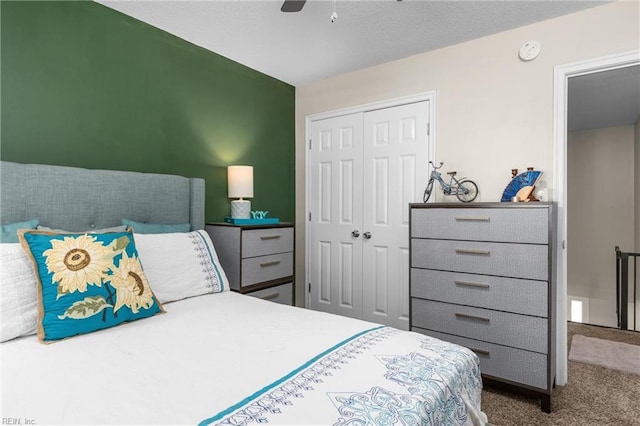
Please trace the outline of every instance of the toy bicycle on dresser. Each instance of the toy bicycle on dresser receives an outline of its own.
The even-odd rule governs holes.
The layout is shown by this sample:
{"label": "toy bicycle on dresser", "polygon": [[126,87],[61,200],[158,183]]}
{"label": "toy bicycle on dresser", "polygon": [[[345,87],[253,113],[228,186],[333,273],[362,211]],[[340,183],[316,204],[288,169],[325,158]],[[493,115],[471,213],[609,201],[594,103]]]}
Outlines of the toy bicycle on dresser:
{"label": "toy bicycle on dresser", "polygon": [[441,174],[437,170],[443,166],[443,162],[440,162],[440,165],[436,167],[432,160],[428,163],[433,167],[423,198],[423,202],[427,202],[432,194],[435,181],[439,182],[445,195],[454,195],[462,202],[471,202],[477,197],[478,189],[476,183],[465,178],[456,179],[456,171],[446,173],[451,177],[449,183],[446,183],[442,178]]}

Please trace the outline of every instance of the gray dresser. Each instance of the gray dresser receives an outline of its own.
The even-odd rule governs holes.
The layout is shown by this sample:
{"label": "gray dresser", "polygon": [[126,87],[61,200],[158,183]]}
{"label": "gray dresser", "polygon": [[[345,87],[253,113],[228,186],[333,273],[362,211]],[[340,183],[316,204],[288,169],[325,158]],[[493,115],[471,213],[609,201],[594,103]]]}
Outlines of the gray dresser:
{"label": "gray dresser", "polygon": [[282,223],[277,225],[251,226],[239,226],[222,223],[207,224],[205,228],[212,239],[221,263],[229,280],[231,289],[241,293],[279,303],[293,305],[294,289],[293,281],[294,273],[294,228],[292,223]]}
{"label": "gray dresser", "polygon": [[554,207],[551,203],[532,202],[528,203],[410,204],[410,246],[411,254],[410,283],[410,330],[456,343],[471,349],[479,356],[484,383],[540,395],[542,411],[550,412],[552,390],[555,378],[555,327],[553,314],[555,310],[553,273]]}

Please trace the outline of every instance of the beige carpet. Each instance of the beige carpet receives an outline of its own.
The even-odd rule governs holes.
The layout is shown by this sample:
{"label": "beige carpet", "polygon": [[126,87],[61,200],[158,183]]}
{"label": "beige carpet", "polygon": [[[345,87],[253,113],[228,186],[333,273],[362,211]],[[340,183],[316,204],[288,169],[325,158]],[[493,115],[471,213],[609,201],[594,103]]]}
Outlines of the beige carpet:
{"label": "beige carpet", "polygon": [[[482,391],[482,408],[491,424],[500,426],[525,425],[566,425],[570,426],[601,425],[640,426],[640,376],[595,365],[569,361],[568,366],[568,382],[566,386],[556,387],[552,394],[552,412],[548,414],[540,411],[540,398],[531,398],[486,387]],[[568,323],[568,342],[571,346],[574,334],[640,345],[640,333],[580,324]]]}
{"label": "beige carpet", "polygon": [[597,365],[612,369],[640,375],[640,346],[631,344],[595,338],[576,334],[573,337],[568,358],[571,361]]}

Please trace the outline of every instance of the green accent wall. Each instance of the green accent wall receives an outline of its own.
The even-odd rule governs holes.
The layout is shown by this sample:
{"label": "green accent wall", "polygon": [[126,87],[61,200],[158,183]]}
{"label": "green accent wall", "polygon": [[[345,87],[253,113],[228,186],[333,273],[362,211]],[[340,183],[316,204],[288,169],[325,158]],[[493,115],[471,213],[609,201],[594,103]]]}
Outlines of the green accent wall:
{"label": "green accent wall", "polygon": [[16,2],[2,0],[0,4],[1,29],[1,108],[0,159],[9,161],[173,174],[204,178],[206,182],[206,221],[221,221],[230,210],[227,194],[226,165],[254,165],[254,187],[253,210],[269,210],[269,216],[294,221],[295,173],[294,166],[295,88],[97,3],[72,1]]}

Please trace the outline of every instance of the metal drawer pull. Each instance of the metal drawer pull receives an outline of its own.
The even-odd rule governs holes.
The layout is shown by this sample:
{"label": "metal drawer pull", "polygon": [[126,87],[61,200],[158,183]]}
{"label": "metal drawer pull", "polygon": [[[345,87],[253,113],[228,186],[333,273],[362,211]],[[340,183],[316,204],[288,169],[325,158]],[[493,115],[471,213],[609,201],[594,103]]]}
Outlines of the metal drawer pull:
{"label": "metal drawer pull", "polygon": [[491,285],[485,284],[462,281],[454,281],[455,284],[461,286],[478,288],[489,289]]}
{"label": "metal drawer pull", "polygon": [[456,217],[455,220],[458,221],[479,221],[488,222],[490,221],[490,217]]}
{"label": "metal drawer pull", "polygon": [[485,250],[465,249],[455,249],[455,253],[460,254],[482,255],[486,255],[486,256],[490,255],[490,251],[489,250]]}
{"label": "metal drawer pull", "polygon": [[260,263],[260,267],[264,267],[277,265],[278,264],[282,262],[279,260],[273,260],[275,261],[263,262],[265,263]]}
{"label": "metal drawer pull", "polygon": [[264,300],[269,300],[278,298],[280,295],[280,293],[276,292],[278,293],[273,293],[262,296],[260,298]]}
{"label": "metal drawer pull", "polygon": [[471,347],[467,348],[469,349],[475,353],[481,355],[490,355],[490,352],[486,350]]}
{"label": "metal drawer pull", "polygon": [[490,320],[489,318],[472,315],[461,313],[455,313],[455,316],[458,318],[464,318],[482,321],[485,322],[489,322]]}
{"label": "metal drawer pull", "polygon": [[267,240],[278,239],[282,236],[278,235],[263,235],[265,236],[260,236],[261,241],[262,240]]}

